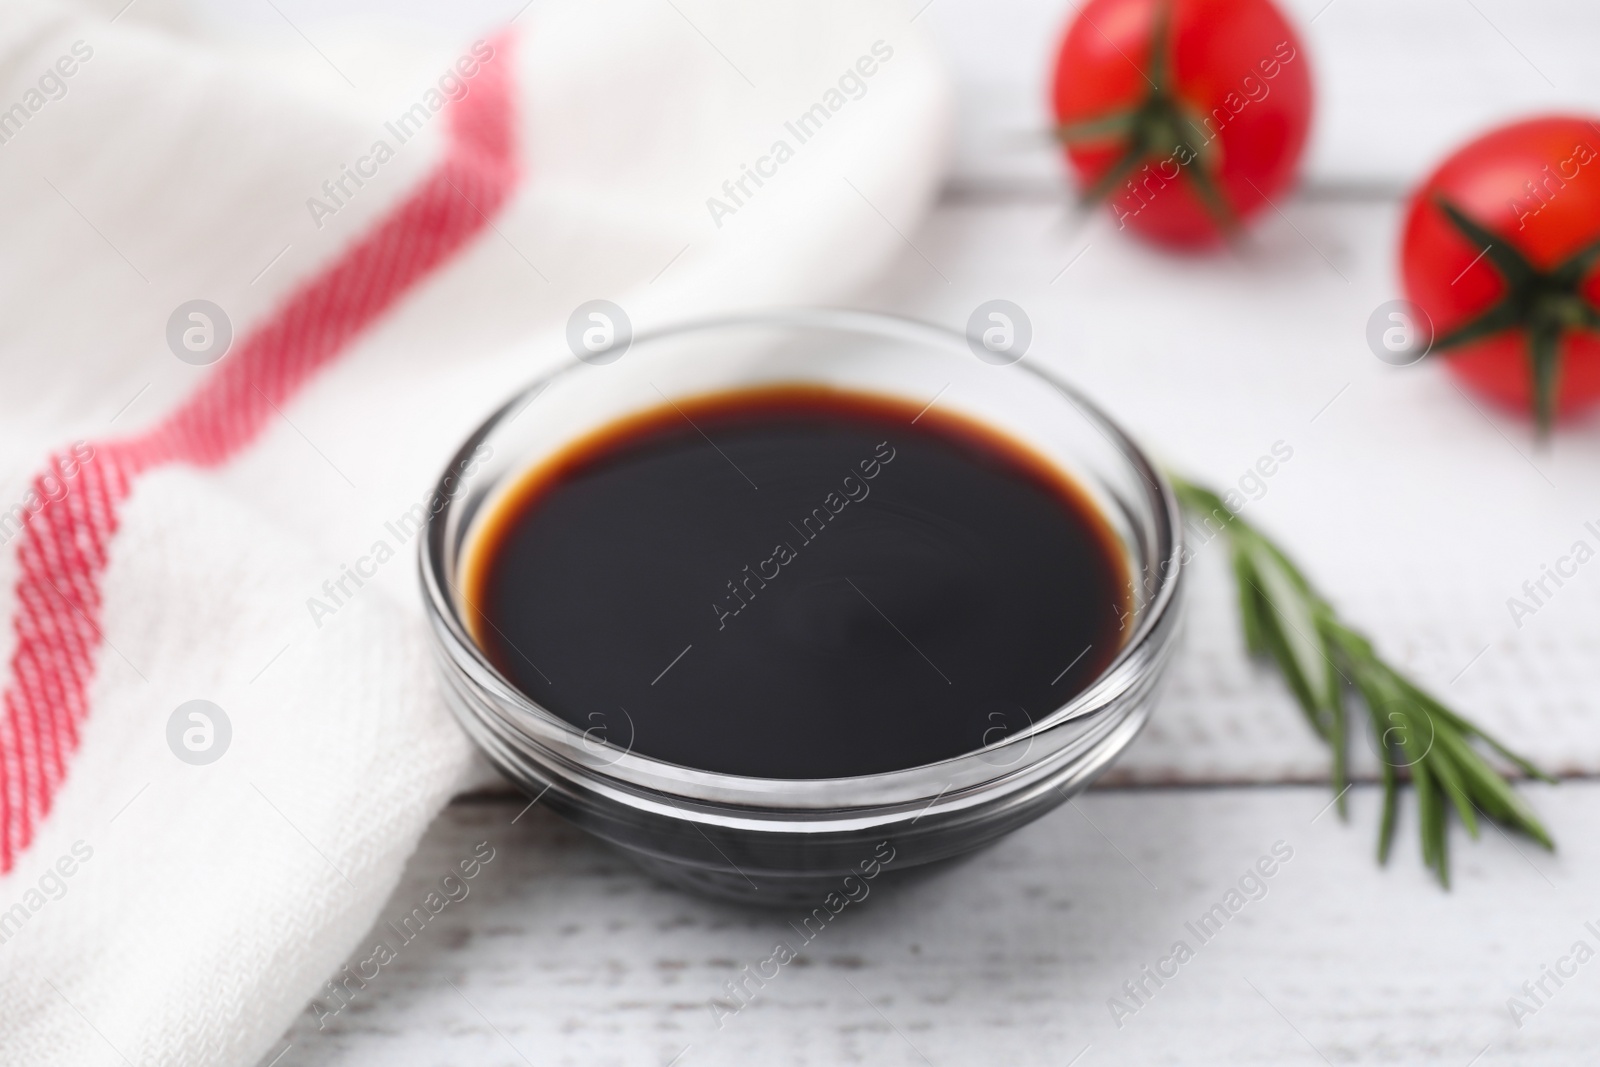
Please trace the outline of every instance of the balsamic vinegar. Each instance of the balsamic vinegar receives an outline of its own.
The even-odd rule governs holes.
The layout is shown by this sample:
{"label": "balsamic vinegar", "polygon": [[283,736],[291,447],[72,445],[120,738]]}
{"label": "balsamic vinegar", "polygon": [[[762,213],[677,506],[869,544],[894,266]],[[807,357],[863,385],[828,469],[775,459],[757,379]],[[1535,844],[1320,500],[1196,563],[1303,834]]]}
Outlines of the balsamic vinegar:
{"label": "balsamic vinegar", "polygon": [[1028,727],[1092,683],[1120,651],[1129,614],[1130,578],[1119,541],[1098,509],[1069,477],[1005,434],[969,419],[877,395],[795,386],[719,393],[669,405],[611,424],[522,475],[478,523],[464,561],[463,601],[474,638],[506,680],[595,740],[689,767],[728,774],[785,779],[818,779],[894,771],[973,752]]}

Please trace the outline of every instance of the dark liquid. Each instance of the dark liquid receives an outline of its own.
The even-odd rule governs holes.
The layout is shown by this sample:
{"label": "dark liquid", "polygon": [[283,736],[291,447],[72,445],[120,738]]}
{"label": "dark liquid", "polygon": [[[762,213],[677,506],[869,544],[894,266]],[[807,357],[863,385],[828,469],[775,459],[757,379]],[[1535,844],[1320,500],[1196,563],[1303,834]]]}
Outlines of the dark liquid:
{"label": "dark liquid", "polygon": [[902,769],[972,752],[1028,727],[1092,683],[1120,649],[1129,596],[1128,572],[1112,531],[1071,482],[1032,453],[976,423],[887,398],[797,387],[709,396],[625,420],[579,443],[523,479],[486,518],[465,567],[466,615],[489,660],[517,687],[592,738],[673,763],[722,773],[788,779],[843,777]]}

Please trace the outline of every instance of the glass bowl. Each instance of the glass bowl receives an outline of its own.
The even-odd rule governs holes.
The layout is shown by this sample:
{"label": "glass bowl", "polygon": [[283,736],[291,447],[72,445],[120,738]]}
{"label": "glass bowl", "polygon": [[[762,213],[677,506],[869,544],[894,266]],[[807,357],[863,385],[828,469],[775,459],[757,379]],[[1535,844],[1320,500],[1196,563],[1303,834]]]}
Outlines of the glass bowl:
{"label": "glass bowl", "polygon": [[[1173,645],[1179,612],[1181,525],[1177,502],[1163,475],[1119,427],[1070,386],[1026,358],[1007,364],[960,333],[900,318],[850,310],[795,310],[695,322],[654,331],[594,358],[575,359],[516,394],[465,441],[440,480],[420,552],[420,571],[432,639],[450,705],[469,734],[501,771],[528,793],[676,885],[755,903],[822,903],[881,873],[904,871],[971,852],[1050,810],[1090,783],[1132,741],[1147,718]],[[707,393],[790,384],[819,385],[930,403],[990,425],[1031,448],[1078,483],[1112,527],[1133,585],[1120,653],[1090,685],[1054,710],[968,754],[907,769],[854,777],[799,780],[741,777],[669,763],[629,751],[628,738],[577,728],[522,693],[497,671],[471,637],[463,618],[459,570],[477,519],[525,470],[584,435],[633,413]]]}

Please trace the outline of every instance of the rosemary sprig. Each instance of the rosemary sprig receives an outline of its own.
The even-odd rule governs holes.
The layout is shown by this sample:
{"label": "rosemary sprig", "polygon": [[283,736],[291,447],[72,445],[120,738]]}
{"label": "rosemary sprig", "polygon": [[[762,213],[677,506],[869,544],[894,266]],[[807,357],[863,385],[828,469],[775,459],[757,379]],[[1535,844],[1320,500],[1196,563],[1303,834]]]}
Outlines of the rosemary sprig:
{"label": "rosemary sprig", "polygon": [[1548,781],[1556,780],[1420,688],[1379,656],[1365,637],[1342,621],[1332,607],[1279,547],[1235,513],[1213,492],[1172,475],[1176,496],[1195,522],[1210,535],[1223,534],[1230,548],[1244,635],[1250,652],[1274,661],[1314,731],[1331,747],[1333,785],[1341,818],[1347,818],[1348,756],[1347,694],[1353,691],[1366,708],[1380,757],[1384,795],[1378,846],[1378,862],[1386,863],[1396,826],[1401,770],[1407,770],[1416,792],[1423,861],[1448,889],[1447,819],[1451,807],[1475,839],[1480,815],[1522,832],[1552,851],[1554,842],[1531,809],[1472,742],[1479,741],[1529,776]]}

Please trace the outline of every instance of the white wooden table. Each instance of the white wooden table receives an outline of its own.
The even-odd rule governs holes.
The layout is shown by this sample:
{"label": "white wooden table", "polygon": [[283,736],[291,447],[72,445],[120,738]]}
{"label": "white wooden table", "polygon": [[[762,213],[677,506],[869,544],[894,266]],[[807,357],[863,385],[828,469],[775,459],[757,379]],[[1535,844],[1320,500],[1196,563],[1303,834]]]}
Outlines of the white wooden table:
{"label": "white wooden table", "polygon": [[[959,325],[978,301],[1002,295],[1029,310],[1040,351],[1096,395],[1169,460],[1225,484],[1281,439],[1296,451],[1252,513],[1295,547],[1313,572],[1398,660],[1569,779],[1528,793],[1563,847],[1554,857],[1491,829],[1477,845],[1453,834],[1455,889],[1446,895],[1421,871],[1409,806],[1389,869],[1374,866],[1377,790],[1358,785],[1349,826],[1326,809],[1325,758],[1274,680],[1243,662],[1218,560],[1197,566],[1187,644],[1156,720],[1101,787],[958,866],[873,892],[720,1028],[710,1005],[742,968],[766,959],[794,916],[705,902],[655,884],[627,861],[518,797],[490,793],[453,804],[428,834],[385,916],[409,912],[438,874],[487,840],[497,852],[484,874],[324,1029],[309,1012],[272,1053],[283,1067],[319,1064],[1186,1064],[1593,1064],[1600,1044],[1600,961],[1582,965],[1517,1025],[1507,1003],[1582,940],[1599,951],[1600,847],[1600,646],[1600,575],[1588,575],[1521,630],[1512,626],[1502,602],[1594,513],[1600,494],[1600,422],[1574,424],[1551,451],[1536,451],[1521,423],[1473,407],[1436,367],[1401,372],[1376,362],[1362,340],[1367,314],[1397,292],[1393,261],[1402,191],[1452,144],[1498,118],[1559,104],[1600,109],[1600,10],[1577,0],[1295,0],[1321,97],[1306,181],[1240,252],[1202,260],[1162,256],[1064,208],[1057,162],[1042,141],[1041,84],[1068,5],[1044,0],[934,0],[922,16],[945,44],[960,93],[959,159],[946,195],[890,275],[861,303]],[[1294,851],[1255,901],[1205,944],[1188,929],[1279,841]],[[1195,955],[1136,1002],[1123,989],[1183,940]]]}

